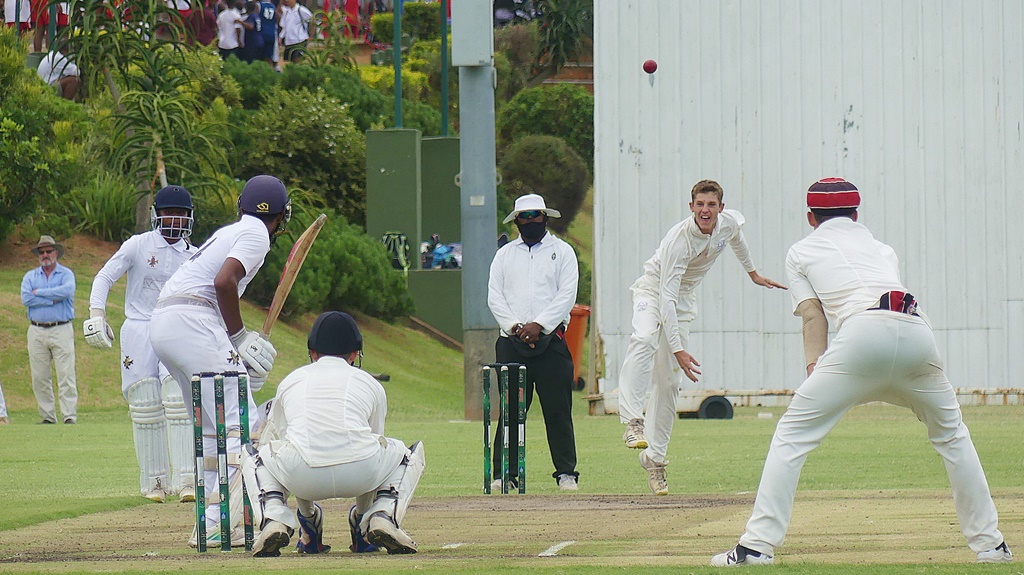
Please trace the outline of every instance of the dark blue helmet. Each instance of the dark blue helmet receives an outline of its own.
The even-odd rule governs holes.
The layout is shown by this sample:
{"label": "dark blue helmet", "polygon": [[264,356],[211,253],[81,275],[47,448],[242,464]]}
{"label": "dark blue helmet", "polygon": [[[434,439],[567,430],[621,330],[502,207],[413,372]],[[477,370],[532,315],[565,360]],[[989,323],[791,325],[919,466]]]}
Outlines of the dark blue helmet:
{"label": "dark blue helmet", "polygon": [[[159,231],[163,237],[171,239],[186,238],[191,235],[193,222],[193,205],[190,193],[183,186],[171,185],[165,187],[158,191],[151,206],[151,223],[152,229]],[[161,213],[163,210],[173,208],[186,210],[186,215],[165,215]]]}
{"label": "dark blue helmet", "polygon": [[315,321],[309,334],[307,344],[308,350],[317,352],[324,355],[339,356],[344,356],[356,351],[362,351],[363,345],[363,339],[356,323],[352,316],[346,313],[337,311],[329,311],[321,314]]}
{"label": "dark blue helmet", "polygon": [[269,175],[257,175],[247,181],[238,200],[239,213],[259,216],[268,215],[284,214],[284,218],[272,235],[272,240],[283,234],[291,217],[291,204],[286,187],[280,179]]}

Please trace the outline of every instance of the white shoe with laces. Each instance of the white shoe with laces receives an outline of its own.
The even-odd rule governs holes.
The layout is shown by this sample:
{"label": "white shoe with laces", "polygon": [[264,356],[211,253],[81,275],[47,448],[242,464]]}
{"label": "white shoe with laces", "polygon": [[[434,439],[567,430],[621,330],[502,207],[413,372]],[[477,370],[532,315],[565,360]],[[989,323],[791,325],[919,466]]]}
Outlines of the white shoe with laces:
{"label": "white shoe with laces", "polygon": [[665,495],[669,494],[666,475],[666,470],[667,462],[659,463],[652,460],[647,454],[645,450],[640,453],[639,460],[641,465],[648,473],[648,485],[654,495]]}
{"label": "white shoe with laces", "polygon": [[570,474],[560,474],[558,480],[558,486],[561,491],[578,491],[578,483],[576,477]]}
{"label": "white shoe with laces", "polygon": [[1013,561],[1013,555],[1004,541],[998,546],[990,550],[982,551],[977,553],[977,563],[1007,563]]}
{"label": "white shoe with laces", "polygon": [[712,566],[719,567],[732,567],[762,565],[770,565],[774,563],[773,556],[761,553],[745,547],[741,545],[737,546],[725,552],[715,555],[711,561]]}
{"label": "white shoe with laces", "polygon": [[637,418],[633,418],[626,425],[626,429],[623,435],[623,440],[626,446],[631,449],[646,449],[649,445],[644,434],[644,420]]}

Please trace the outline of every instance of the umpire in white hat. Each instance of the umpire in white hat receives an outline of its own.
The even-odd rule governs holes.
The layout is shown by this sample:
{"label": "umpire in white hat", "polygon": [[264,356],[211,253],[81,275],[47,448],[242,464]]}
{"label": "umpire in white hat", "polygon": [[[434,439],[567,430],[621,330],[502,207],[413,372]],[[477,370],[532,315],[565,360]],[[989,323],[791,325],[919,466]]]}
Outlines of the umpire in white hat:
{"label": "umpire in white hat", "polygon": [[[570,312],[576,301],[578,282],[578,263],[573,248],[547,230],[548,218],[561,216],[557,210],[547,207],[543,198],[535,193],[517,198],[513,211],[505,218],[504,223],[515,222],[520,236],[499,249],[491,263],[488,288],[488,305],[501,330],[495,345],[497,363],[518,363],[527,365],[526,398],[528,410],[531,404],[535,387],[541,403],[554,470],[553,476],[562,490],[576,490],[578,479],[577,464],[571,408],[573,370],[573,361],[564,338],[565,329],[570,320]],[[510,459],[514,462],[518,456],[518,428],[511,425],[508,442]],[[501,450],[495,449],[493,470],[499,474]],[[495,445],[502,445],[502,426],[497,426]],[[496,475],[494,488],[501,488],[501,478]],[[517,399],[509,397],[509,405],[515,405]],[[510,481],[518,485],[518,477],[510,477]],[[515,386],[510,386],[510,396],[515,392]]]}

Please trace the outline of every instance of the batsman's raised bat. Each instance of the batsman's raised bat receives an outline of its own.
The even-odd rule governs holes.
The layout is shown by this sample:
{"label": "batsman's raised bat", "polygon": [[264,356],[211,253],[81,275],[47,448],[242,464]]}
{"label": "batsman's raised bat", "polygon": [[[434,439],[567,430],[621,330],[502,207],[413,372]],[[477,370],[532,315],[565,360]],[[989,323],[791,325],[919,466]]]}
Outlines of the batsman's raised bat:
{"label": "batsman's raised bat", "polygon": [[280,280],[269,309],[267,317],[262,328],[263,336],[269,336],[273,327],[281,312],[284,304],[315,239],[324,225],[328,216],[324,214],[320,214],[312,224],[299,236],[291,250],[283,268]]}

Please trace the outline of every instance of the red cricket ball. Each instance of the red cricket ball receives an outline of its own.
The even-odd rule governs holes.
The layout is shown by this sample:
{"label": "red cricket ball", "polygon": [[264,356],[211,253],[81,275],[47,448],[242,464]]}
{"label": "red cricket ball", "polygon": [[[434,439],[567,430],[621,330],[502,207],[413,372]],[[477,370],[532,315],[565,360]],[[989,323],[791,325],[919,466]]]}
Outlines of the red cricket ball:
{"label": "red cricket ball", "polygon": [[643,64],[643,71],[649,74],[653,74],[657,69],[657,62],[652,59],[647,59]]}

